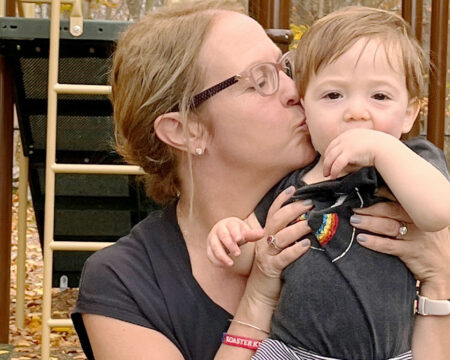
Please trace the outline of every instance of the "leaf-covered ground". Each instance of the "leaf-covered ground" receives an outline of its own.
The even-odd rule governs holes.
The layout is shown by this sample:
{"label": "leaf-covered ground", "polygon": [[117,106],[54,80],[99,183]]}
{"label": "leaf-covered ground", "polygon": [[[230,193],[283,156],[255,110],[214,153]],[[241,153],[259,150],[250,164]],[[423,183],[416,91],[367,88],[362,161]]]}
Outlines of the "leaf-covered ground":
{"label": "leaf-covered ground", "polygon": [[[27,238],[26,261],[25,304],[25,326],[21,329],[16,326],[16,270],[17,248],[17,219],[18,197],[15,193],[13,199],[12,253],[11,258],[11,295],[10,318],[10,337],[9,342],[13,347],[0,348],[0,360],[9,356],[11,360],[41,359],[41,314],[43,267],[41,249],[32,207],[28,206],[27,215]],[[51,360],[86,359],[82,351],[76,334],[73,328],[65,328],[57,332],[53,330],[51,334]],[[54,288],[52,298],[52,318],[68,318],[76,300],[77,294],[77,289],[69,289],[62,292]]]}

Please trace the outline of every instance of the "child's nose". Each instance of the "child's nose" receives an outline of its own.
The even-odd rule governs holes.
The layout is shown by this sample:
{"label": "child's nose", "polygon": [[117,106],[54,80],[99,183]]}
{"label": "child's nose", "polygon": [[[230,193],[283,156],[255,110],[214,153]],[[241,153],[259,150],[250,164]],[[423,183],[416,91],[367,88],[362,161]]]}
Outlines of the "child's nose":
{"label": "child's nose", "polygon": [[368,108],[365,103],[365,102],[361,100],[356,99],[353,101],[349,102],[348,106],[344,115],[344,119],[347,121],[358,121],[369,120],[370,118],[370,114]]}

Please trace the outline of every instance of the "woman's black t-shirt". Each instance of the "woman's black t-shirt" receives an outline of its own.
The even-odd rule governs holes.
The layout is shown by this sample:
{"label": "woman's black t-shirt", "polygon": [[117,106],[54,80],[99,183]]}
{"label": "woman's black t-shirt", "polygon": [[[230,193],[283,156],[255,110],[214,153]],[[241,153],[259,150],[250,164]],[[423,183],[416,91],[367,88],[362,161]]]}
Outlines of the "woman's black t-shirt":
{"label": "woman's black t-shirt", "polygon": [[89,359],[94,359],[90,343],[80,314],[86,313],[101,315],[124,321],[159,331],[175,344],[187,360],[212,359],[220,346],[222,333],[228,328],[231,315],[211,300],[202,289],[194,278],[187,249],[176,219],[175,204],[167,208],[153,213],[133,228],[130,234],[122,238],[113,245],[97,252],[90,257],[85,264],[81,278],[79,298],[72,316],[73,321],[84,351]]}

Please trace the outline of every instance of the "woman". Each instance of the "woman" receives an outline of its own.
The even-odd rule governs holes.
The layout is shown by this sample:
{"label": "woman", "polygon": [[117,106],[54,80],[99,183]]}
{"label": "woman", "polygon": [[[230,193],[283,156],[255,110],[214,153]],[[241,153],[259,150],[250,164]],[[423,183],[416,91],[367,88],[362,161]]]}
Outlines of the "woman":
{"label": "woman", "polygon": [[[73,319],[88,358],[105,359],[250,359],[255,350],[234,346],[239,342],[249,348],[266,337],[281,285],[279,277],[283,268],[306,252],[310,246],[307,239],[288,247],[309,231],[304,221],[286,226],[312,206],[307,202],[281,206],[294,193],[291,187],[279,195],[269,211],[265,229],[249,231],[249,238],[257,239],[264,235],[276,235],[278,244],[286,249],[278,251],[267,245],[266,238],[257,243],[254,265],[249,273],[239,269],[220,269],[209,263],[206,254],[207,233],[217,221],[232,214],[245,219],[263,196],[288,173],[311,162],[315,154],[310,142],[294,82],[283,72],[286,64],[280,52],[257,23],[242,13],[232,1],[207,1],[151,13],[140,22],[131,26],[121,38],[115,55],[112,74],[113,100],[119,152],[131,163],[139,165],[147,172],[148,194],[168,206],[162,211],[152,214],[116,244],[93,255],[86,264],[80,286],[80,296]],[[449,270],[444,265],[450,257],[448,233],[424,234],[411,225],[405,240],[394,240],[402,223],[409,220],[397,205],[384,203],[358,212],[361,217],[360,228],[382,235],[368,235],[363,245],[375,250],[398,255],[422,282],[422,294],[433,299],[450,298]],[[448,317],[418,318],[415,331],[414,348],[416,359],[444,358],[445,347],[443,334],[448,333],[450,325]],[[248,244],[241,248],[242,256],[253,256],[253,247]],[[231,344],[220,344],[223,331],[233,336],[224,338]]]}

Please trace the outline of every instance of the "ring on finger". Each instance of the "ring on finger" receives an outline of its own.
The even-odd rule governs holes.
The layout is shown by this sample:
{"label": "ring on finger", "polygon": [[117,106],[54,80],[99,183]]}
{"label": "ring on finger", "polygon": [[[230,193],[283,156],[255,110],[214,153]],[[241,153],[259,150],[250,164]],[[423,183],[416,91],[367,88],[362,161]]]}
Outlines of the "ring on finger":
{"label": "ring on finger", "polygon": [[281,248],[277,246],[276,242],[276,238],[275,235],[270,235],[267,237],[267,241],[268,245],[278,251],[279,251],[283,250]]}
{"label": "ring on finger", "polygon": [[397,239],[401,239],[408,233],[408,229],[405,223],[400,223],[400,225],[398,233],[396,237]]}

